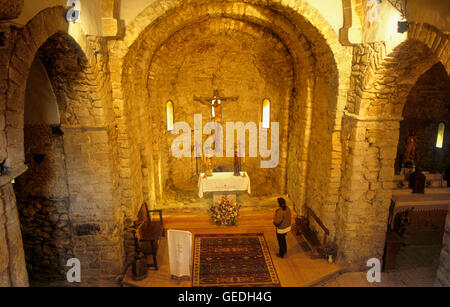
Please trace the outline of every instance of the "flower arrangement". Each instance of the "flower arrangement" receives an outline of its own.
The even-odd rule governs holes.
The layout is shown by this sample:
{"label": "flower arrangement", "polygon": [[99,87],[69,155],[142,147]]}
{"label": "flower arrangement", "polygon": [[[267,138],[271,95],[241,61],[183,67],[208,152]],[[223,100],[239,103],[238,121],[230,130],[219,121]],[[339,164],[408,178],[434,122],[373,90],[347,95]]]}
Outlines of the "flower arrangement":
{"label": "flower arrangement", "polygon": [[216,224],[231,226],[236,225],[237,220],[239,216],[239,212],[241,205],[235,203],[231,200],[225,197],[223,197],[215,203],[210,209],[212,217]]}

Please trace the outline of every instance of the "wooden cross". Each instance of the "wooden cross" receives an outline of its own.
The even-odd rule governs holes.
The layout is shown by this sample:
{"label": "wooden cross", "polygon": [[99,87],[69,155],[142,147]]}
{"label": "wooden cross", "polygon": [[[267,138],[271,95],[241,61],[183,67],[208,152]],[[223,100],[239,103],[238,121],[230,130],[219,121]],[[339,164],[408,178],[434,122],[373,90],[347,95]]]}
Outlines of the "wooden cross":
{"label": "wooden cross", "polygon": [[[236,101],[240,98],[238,97],[220,97],[219,95],[219,91],[215,90],[212,98],[206,98],[198,97],[194,96],[194,101],[197,101],[205,105],[210,106],[211,106],[212,118],[215,119],[218,117],[217,121],[221,122],[222,114],[222,107],[227,103]],[[217,108],[217,113],[216,111]]]}

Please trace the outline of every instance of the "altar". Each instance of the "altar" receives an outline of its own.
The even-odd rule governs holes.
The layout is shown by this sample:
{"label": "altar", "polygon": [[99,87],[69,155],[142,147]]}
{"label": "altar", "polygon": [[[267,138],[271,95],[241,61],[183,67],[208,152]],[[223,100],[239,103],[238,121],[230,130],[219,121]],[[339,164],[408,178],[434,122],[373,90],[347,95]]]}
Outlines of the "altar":
{"label": "altar", "polygon": [[203,172],[200,174],[198,183],[199,193],[199,197],[203,198],[204,193],[209,192],[228,192],[247,191],[248,194],[251,194],[250,179],[246,172],[241,172],[241,176],[234,176],[234,172],[214,172],[211,176],[205,177]]}
{"label": "altar", "polygon": [[409,215],[411,227],[415,229],[424,229],[436,227],[439,228],[444,227],[446,218],[450,205],[450,193],[445,193],[439,194],[435,193],[425,194],[402,194],[393,192],[391,210],[389,217],[389,224],[391,228],[395,228],[395,216],[400,213],[407,211],[410,211]]}

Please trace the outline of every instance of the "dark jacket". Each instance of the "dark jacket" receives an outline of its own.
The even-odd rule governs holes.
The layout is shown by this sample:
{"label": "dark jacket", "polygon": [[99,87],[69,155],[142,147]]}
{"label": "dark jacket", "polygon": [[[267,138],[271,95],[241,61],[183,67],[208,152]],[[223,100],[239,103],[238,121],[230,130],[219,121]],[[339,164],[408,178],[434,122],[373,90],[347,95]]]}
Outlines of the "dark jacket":
{"label": "dark jacket", "polygon": [[276,228],[281,229],[285,229],[291,226],[291,212],[288,206],[284,211],[281,207],[279,207],[281,208],[277,209],[273,222]]}

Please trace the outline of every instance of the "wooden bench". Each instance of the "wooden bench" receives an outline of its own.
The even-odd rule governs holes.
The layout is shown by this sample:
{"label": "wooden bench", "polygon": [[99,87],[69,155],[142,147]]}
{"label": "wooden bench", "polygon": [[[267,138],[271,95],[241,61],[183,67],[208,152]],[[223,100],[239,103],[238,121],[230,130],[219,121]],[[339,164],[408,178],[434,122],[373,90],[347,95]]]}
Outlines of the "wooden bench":
{"label": "wooden bench", "polygon": [[[165,236],[162,213],[162,210],[148,210],[147,204],[145,202],[141,207],[138,214],[137,226],[136,235],[136,249],[138,253],[141,252],[146,256],[151,255],[153,259],[153,264],[148,264],[149,267],[153,267],[158,271],[157,258],[157,254],[159,242],[161,237]],[[159,220],[152,220],[151,213],[159,213]]]}
{"label": "wooden bench", "polygon": [[[305,205],[304,207],[306,215],[296,218],[296,225],[297,235],[301,235],[303,239],[311,250],[311,258],[320,258],[324,256],[323,253],[324,250],[327,245],[327,238],[329,235],[329,231],[322,222],[312,210],[312,209]],[[310,218],[313,218],[316,223],[321,227],[325,234],[322,244],[318,238],[317,232],[312,230],[310,226]]]}
{"label": "wooden bench", "polygon": [[384,254],[384,259],[383,264],[384,268],[383,272],[388,272],[394,270],[396,266],[396,259],[397,255],[401,248],[402,244],[401,240],[395,232],[389,231],[386,234],[386,242]]}

